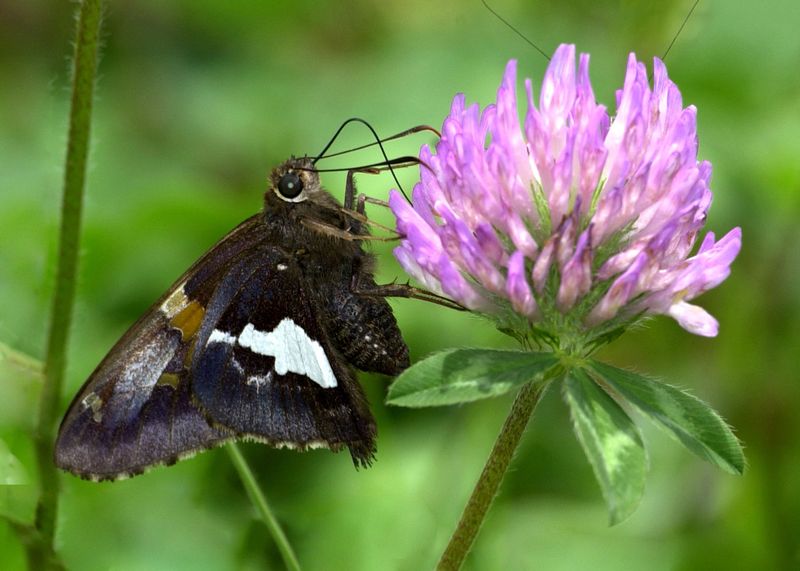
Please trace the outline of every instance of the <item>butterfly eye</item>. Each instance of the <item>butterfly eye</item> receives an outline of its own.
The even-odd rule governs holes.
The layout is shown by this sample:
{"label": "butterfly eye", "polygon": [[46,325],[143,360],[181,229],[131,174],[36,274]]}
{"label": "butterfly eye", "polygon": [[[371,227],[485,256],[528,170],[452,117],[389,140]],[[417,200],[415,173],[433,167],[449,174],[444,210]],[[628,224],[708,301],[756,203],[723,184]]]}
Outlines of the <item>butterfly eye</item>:
{"label": "butterfly eye", "polygon": [[278,184],[278,191],[282,197],[290,199],[296,198],[303,190],[304,186],[300,177],[295,172],[288,172],[281,177]]}

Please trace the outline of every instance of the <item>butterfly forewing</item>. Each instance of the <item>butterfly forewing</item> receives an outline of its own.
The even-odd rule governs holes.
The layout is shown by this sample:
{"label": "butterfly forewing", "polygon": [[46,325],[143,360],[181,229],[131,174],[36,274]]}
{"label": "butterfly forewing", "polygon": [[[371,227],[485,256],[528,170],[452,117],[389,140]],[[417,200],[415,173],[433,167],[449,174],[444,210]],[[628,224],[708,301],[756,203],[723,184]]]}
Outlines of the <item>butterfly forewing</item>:
{"label": "butterfly forewing", "polygon": [[255,257],[230,268],[209,303],[207,314],[198,338],[192,373],[193,391],[201,408],[216,422],[243,436],[276,445],[303,448],[322,446],[337,449],[348,446],[357,464],[369,463],[374,450],[375,427],[361,390],[351,371],[332,346],[320,318],[321,312],[309,290],[301,269],[290,254],[277,247],[263,247]]}

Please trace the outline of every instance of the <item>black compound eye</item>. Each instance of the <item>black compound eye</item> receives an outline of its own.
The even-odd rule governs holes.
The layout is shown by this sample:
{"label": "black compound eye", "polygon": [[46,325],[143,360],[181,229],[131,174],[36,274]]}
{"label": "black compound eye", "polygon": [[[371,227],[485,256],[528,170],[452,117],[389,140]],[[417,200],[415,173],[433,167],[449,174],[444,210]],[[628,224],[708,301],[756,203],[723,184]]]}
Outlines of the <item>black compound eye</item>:
{"label": "black compound eye", "polygon": [[278,192],[284,197],[291,199],[297,197],[303,190],[304,186],[300,177],[295,172],[289,172],[281,176],[278,185]]}

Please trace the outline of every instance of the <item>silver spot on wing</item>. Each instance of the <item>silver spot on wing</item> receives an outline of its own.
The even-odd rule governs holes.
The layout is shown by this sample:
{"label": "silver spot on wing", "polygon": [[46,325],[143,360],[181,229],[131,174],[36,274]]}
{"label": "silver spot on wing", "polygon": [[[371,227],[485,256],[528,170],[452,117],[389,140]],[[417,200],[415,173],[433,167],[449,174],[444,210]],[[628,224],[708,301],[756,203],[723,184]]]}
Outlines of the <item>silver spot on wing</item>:
{"label": "silver spot on wing", "polygon": [[95,423],[99,423],[102,421],[103,413],[102,407],[103,405],[103,401],[101,397],[92,391],[81,400],[81,405],[84,410],[90,409],[92,413],[92,419]]}

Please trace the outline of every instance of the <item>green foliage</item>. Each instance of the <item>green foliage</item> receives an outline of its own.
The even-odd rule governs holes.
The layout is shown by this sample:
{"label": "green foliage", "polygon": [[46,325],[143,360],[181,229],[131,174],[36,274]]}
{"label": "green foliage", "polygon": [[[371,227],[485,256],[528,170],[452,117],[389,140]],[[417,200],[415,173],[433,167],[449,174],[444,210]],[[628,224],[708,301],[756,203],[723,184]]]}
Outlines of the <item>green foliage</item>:
{"label": "green foliage", "polygon": [[9,486],[20,485],[29,483],[29,478],[26,470],[20,461],[9,449],[4,441],[0,438],[0,486]]}
{"label": "green foliage", "polygon": [[607,503],[609,511],[609,520],[612,525],[619,523],[631,515],[638,505],[643,495],[647,460],[641,436],[636,426],[624,410],[607,394],[594,383],[583,370],[577,368],[568,372],[564,384],[564,395],[569,406],[575,432],[593,469]]}
{"label": "green foliage", "polygon": [[692,452],[718,466],[729,473],[740,475],[744,472],[745,463],[744,454],[737,439],[729,427],[716,411],[699,399],[670,385],[653,380],[641,375],[614,367],[594,360],[590,366],[605,385],[665,429]]}
{"label": "green foliage", "polygon": [[[0,343],[0,516],[17,525],[32,525],[38,492],[32,436],[37,399],[41,389],[42,371],[41,364],[31,357]],[[0,569],[3,560],[0,556]]]}
{"label": "green foliage", "polygon": [[528,382],[544,380],[544,373],[555,365],[558,361],[552,353],[543,353],[481,349],[460,349],[456,348],[438,352],[416,363],[403,372],[389,388],[387,399],[388,404],[400,406],[417,407],[437,406],[462,403],[501,395]]}
{"label": "green foliage", "polygon": [[586,364],[561,364],[553,353],[476,349],[449,349],[434,354],[416,363],[397,378],[389,389],[387,404],[411,407],[426,407],[459,404],[502,395],[528,382],[545,382],[564,375],[564,396],[569,406],[575,432],[593,469],[607,503],[611,524],[617,524],[630,516],[638,505],[643,494],[647,461],[643,443],[635,424],[612,396],[635,407],[665,429],[692,452],[732,474],[742,474],[745,464],[743,451],[731,429],[713,409],[699,399],[669,385],[594,360]]}

